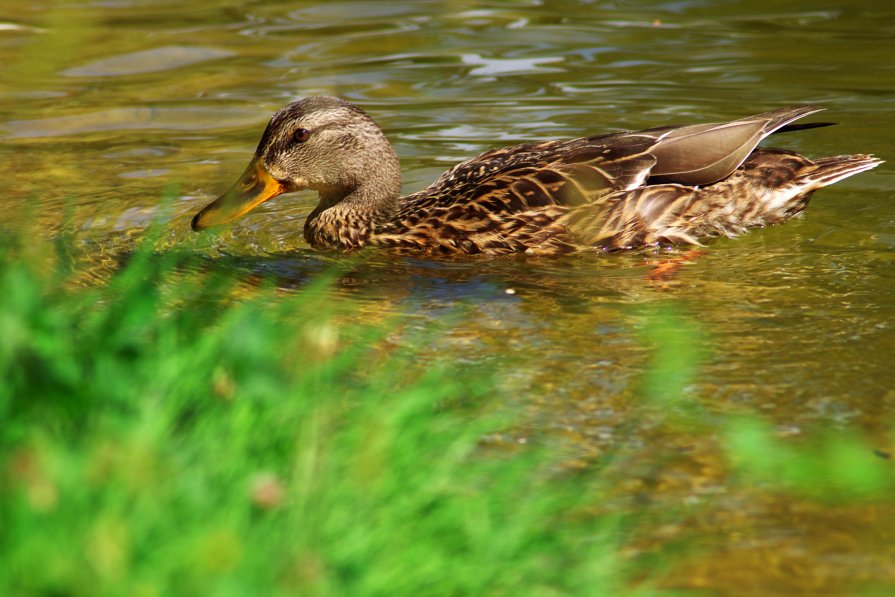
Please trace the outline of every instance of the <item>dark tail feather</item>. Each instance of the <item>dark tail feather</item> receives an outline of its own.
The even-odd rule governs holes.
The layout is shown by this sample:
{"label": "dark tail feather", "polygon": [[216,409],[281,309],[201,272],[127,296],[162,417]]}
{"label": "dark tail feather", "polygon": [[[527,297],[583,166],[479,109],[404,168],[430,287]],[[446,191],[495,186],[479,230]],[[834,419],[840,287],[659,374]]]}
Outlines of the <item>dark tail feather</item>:
{"label": "dark tail feather", "polygon": [[773,134],[788,132],[799,131],[809,129],[818,128],[836,125],[838,123],[832,122],[818,122],[814,123],[799,123],[786,125],[776,130]]}
{"label": "dark tail feather", "polygon": [[808,190],[815,190],[830,185],[850,176],[872,169],[881,164],[883,160],[867,154],[856,154],[827,157],[814,160],[813,168],[808,169],[799,177]]}

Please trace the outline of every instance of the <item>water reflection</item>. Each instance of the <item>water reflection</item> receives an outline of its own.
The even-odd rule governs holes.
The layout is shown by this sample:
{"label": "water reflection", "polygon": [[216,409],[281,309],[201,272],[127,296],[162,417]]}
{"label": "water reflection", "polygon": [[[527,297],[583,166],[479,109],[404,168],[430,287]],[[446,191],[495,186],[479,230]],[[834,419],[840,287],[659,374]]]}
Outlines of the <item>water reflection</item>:
{"label": "water reflection", "polygon": [[191,46],[167,46],[117,55],[91,62],[82,66],[74,67],[65,70],[61,74],[74,77],[106,77],[136,75],[154,72],[165,71],[206,61],[227,58],[233,56],[233,52],[214,48]]}

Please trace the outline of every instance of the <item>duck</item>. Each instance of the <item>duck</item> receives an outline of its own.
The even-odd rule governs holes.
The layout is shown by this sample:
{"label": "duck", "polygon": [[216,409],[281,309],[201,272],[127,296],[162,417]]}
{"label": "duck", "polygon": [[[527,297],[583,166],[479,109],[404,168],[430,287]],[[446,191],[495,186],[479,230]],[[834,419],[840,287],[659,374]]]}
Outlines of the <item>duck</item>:
{"label": "duck", "polygon": [[786,107],[722,123],[668,125],[637,131],[611,133],[566,140],[545,140],[492,149],[450,168],[426,189],[401,197],[401,165],[392,145],[376,122],[361,108],[339,97],[311,96],[290,103],[272,116],[245,171],[228,191],[202,209],[191,220],[192,230],[198,231],[234,222],[261,204],[284,193],[313,189],[320,199],[304,223],[304,239],[315,249],[351,252],[368,246],[419,256],[503,255],[518,254],[553,256],[585,251],[617,251],[665,245],[702,245],[708,238],[740,235],[746,230],[786,221],[804,210],[814,191],[879,165],[883,161],[866,153],[811,159],[784,149],[757,149],[758,143],[772,134],[825,126],[833,123],[793,123],[823,109],[812,105]]}

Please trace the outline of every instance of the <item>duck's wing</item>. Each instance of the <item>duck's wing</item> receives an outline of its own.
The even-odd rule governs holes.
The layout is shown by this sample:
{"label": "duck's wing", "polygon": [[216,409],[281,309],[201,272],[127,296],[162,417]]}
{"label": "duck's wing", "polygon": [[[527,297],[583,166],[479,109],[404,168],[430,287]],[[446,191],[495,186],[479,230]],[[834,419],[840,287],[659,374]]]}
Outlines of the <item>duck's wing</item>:
{"label": "duck's wing", "polygon": [[652,183],[674,183],[691,186],[707,185],[729,176],[748,156],[762,139],[797,119],[822,110],[813,106],[797,106],[773,111],[729,122],[683,126],[668,126],[641,131],[617,133],[571,140],[527,144],[491,150],[455,166],[424,191],[409,197],[409,210],[421,210],[477,207],[492,214],[516,213],[551,205],[575,206],[592,202],[612,192],[630,190]]}
{"label": "duck's wing", "polygon": [[648,152],[656,158],[656,163],[649,177],[656,182],[668,182],[694,186],[711,184],[729,176],[749,155],[761,140],[798,119],[824,109],[813,106],[798,106],[780,109],[724,123],[694,125],[679,127],[665,127],[639,132],[631,135],[645,135],[654,141]]}

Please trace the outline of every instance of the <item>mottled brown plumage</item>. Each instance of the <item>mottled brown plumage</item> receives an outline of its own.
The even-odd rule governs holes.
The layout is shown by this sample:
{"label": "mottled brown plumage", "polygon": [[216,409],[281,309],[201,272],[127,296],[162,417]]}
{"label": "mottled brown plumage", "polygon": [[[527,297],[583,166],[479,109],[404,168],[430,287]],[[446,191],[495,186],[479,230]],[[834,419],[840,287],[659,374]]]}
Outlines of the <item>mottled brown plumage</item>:
{"label": "mottled brown plumage", "polygon": [[525,144],[491,150],[451,168],[427,189],[399,198],[400,172],[397,155],[380,129],[364,111],[338,98],[312,97],[291,104],[273,116],[243,177],[228,192],[193,218],[194,230],[234,220],[262,202],[281,193],[305,189],[318,190],[321,202],[305,222],[304,236],[312,246],[344,250],[373,245],[400,252],[427,255],[527,253],[553,255],[594,248],[614,250],[666,243],[698,244],[701,239],[721,235],[734,236],[750,228],[781,222],[800,212],[817,189],[878,165],[882,161],[864,154],[829,157],[813,161],[790,151],[755,148],[762,139],[775,132],[812,127],[789,123],[821,109],[811,106],[789,107],[726,123],[667,127],[567,140]]}

